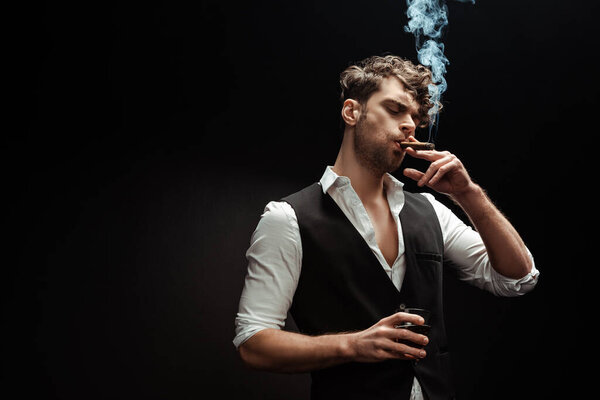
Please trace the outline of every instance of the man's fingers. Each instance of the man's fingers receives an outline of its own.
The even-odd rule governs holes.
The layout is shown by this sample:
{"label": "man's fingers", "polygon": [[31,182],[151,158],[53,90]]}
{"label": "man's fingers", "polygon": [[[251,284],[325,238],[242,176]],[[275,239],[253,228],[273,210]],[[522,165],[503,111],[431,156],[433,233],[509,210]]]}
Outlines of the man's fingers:
{"label": "man's fingers", "polygon": [[392,344],[394,352],[403,356],[407,358],[424,358],[426,355],[426,351],[417,347],[413,347],[413,346],[402,343],[394,343]]}
{"label": "man's fingers", "polygon": [[396,341],[413,346],[424,346],[428,344],[429,340],[427,336],[417,333],[410,331],[412,330],[401,328],[397,328],[394,336]]}
{"label": "man's fingers", "polygon": [[431,178],[428,183],[432,185],[438,182],[446,173],[452,169],[460,167],[460,166],[457,161],[457,160],[454,159],[439,168],[436,172]]}
{"label": "man's fingers", "polygon": [[450,155],[451,153],[447,151],[423,150],[415,150],[409,146],[406,150],[406,153],[412,157],[422,159],[429,161],[434,161],[443,157]]}
{"label": "man's fingers", "polygon": [[406,168],[403,172],[404,175],[416,181],[419,181],[424,174],[424,173],[415,169],[410,168]]}
{"label": "man's fingers", "polygon": [[420,325],[424,324],[424,319],[420,315],[402,312],[398,312],[388,317],[385,318],[381,321],[385,321],[387,325],[391,326],[395,328],[396,326],[406,322],[411,323],[416,325]]}
{"label": "man's fingers", "polygon": [[[409,168],[404,169],[403,174],[417,182],[418,186],[423,186],[429,183],[435,183],[430,181],[443,166],[444,165],[452,161],[452,157],[447,157],[438,160],[434,162],[430,165],[425,173],[422,172],[415,169]],[[447,172],[447,168],[444,168],[443,173]],[[442,176],[438,176],[437,180]]]}
{"label": "man's fingers", "polygon": [[[423,151],[414,151],[415,157],[425,159],[432,162],[425,173],[424,173],[415,169],[407,168],[403,172],[405,176],[417,181],[418,186],[422,186],[435,183],[449,170],[449,167],[443,168],[444,165],[453,163],[458,158],[449,152]],[[436,179],[432,181],[432,177],[438,175]],[[442,167],[442,174],[437,174]]]}
{"label": "man's fingers", "polygon": [[426,336],[401,327],[403,324],[422,325],[425,321],[420,315],[402,312],[397,312],[379,321],[377,330],[381,336],[387,338],[380,342],[380,349],[393,358],[410,359],[419,359],[425,357],[427,353],[421,348],[428,344],[429,340]]}
{"label": "man's fingers", "polygon": [[[429,183],[432,177],[438,173],[438,171],[446,165],[450,163],[454,160],[454,156],[448,155],[442,158],[435,161],[431,163],[424,175],[420,178],[418,182],[418,186],[423,186]],[[443,172],[447,171],[446,167]]]}
{"label": "man's fingers", "polygon": [[381,343],[381,349],[387,354],[393,358],[398,358],[418,359],[422,358],[426,356],[426,351],[419,347],[423,346],[419,343],[414,343],[406,339],[402,339],[402,341],[392,340],[388,340]]}

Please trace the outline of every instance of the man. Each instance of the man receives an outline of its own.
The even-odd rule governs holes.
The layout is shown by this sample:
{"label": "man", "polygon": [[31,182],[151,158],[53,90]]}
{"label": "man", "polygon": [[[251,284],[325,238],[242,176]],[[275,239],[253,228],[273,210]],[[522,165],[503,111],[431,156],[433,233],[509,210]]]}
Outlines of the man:
{"label": "man", "polygon": [[[532,256],[515,230],[471,179],[459,159],[449,152],[404,150],[399,141],[413,141],[416,127],[429,125],[431,72],[395,56],[369,58],[345,70],[341,75],[344,136],[335,164],[327,168],[320,181],[280,201],[268,204],[254,233],[247,254],[249,265],[236,323],[235,344],[243,361],[253,368],[285,372],[312,372],[312,399],[444,399],[453,398],[442,309],[442,267],[448,265],[456,269],[460,278],[497,295],[514,296],[528,292],[535,286],[539,272],[535,269]],[[405,176],[452,198],[467,214],[477,231],[471,229],[431,195],[404,193],[401,183],[388,173],[398,169],[406,154],[431,162],[427,170],[404,169]],[[431,312],[431,329],[426,336],[398,327],[403,323],[423,324],[422,317],[401,311],[406,307],[424,308]],[[295,333],[282,330],[289,309],[300,331]]]}

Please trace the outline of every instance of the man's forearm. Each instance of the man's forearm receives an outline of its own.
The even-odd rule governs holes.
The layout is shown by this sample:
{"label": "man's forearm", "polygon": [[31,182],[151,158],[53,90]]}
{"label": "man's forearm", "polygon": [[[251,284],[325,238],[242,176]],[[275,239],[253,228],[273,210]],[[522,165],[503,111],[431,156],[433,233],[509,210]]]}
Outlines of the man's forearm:
{"label": "man's forearm", "polygon": [[532,263],[521,237],[510,223],[493,204],[481,187],[473,183],[468,190],[452,197],[466,213],[481,236],[487,250],[492,267],[499,273],[507,277],[515,279],[521,278],[531,271]]}
{"label": "man's forearm", "polygon": [[316,336],[309,336],[276,329],[266,329],[257,333],[240,346],[239,352],[242,359],[249,367],[275,372],[285,372],[289,373],[306,372],[336,365],[352,360],[349,342],[350,334],[340,334]]}
{"label": "man's forearm", "polygon": [[377,362],[389,359],[398,359],[411,360],[426,357],[426,351],[420,348],[428,343],[428,337],[406,329],[396,327],[406,321],[419,326],[425,322],[420,315],[399,312],[382,319],[367,329],[350,333],[331,334],[316,336],[310,336],[274,329],[265,329],[258,332],[239,347],[239,352],[243,361],[250,367],[276,372],[305,372],[325,368],[352,361],[361,362]]}

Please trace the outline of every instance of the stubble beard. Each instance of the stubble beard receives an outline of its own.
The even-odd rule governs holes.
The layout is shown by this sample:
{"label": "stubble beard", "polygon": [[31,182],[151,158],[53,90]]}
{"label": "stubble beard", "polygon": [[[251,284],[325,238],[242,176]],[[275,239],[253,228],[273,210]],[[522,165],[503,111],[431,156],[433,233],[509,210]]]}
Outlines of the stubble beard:
{"label": "stubble beard", "polygon": [[[396,153],[391,147],[391,140],[381,142],[376,140],[377,135],[374,131],[375,127],[370,126],[366,119],[366,113],[359,117],[355,128],[354,143],[354,149],[357,159],[361,165],[365,167],[378,176],[395,171],[399,168],[404,157]],[[389,136],[385,133],[385,137]]]}

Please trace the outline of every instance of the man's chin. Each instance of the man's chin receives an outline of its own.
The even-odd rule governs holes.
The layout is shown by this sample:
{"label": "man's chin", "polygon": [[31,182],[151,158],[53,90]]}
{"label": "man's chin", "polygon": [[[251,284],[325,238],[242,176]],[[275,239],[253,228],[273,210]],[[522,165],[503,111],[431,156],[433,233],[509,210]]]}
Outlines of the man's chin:
{"label": "man's chin", "polygon": [[[395,152],[391,154],[382,152],[378,154],[372,154],[371,157],[363,158],[361,164],[371,170],[376,175],[380,176],[386,173],[391,173],[397,171],[400,167],[404,158],[404,152],[401,153]],[[361,160],[360,156],[358,160]]]}
{"label": "man's chin", "polygon": [[391,173],[397,171],[400,167],[403,161],[404,157],[404,153],[403,153],[398,157],[400,158],[395,158],[389,165],[388,171],[387,172]]}

